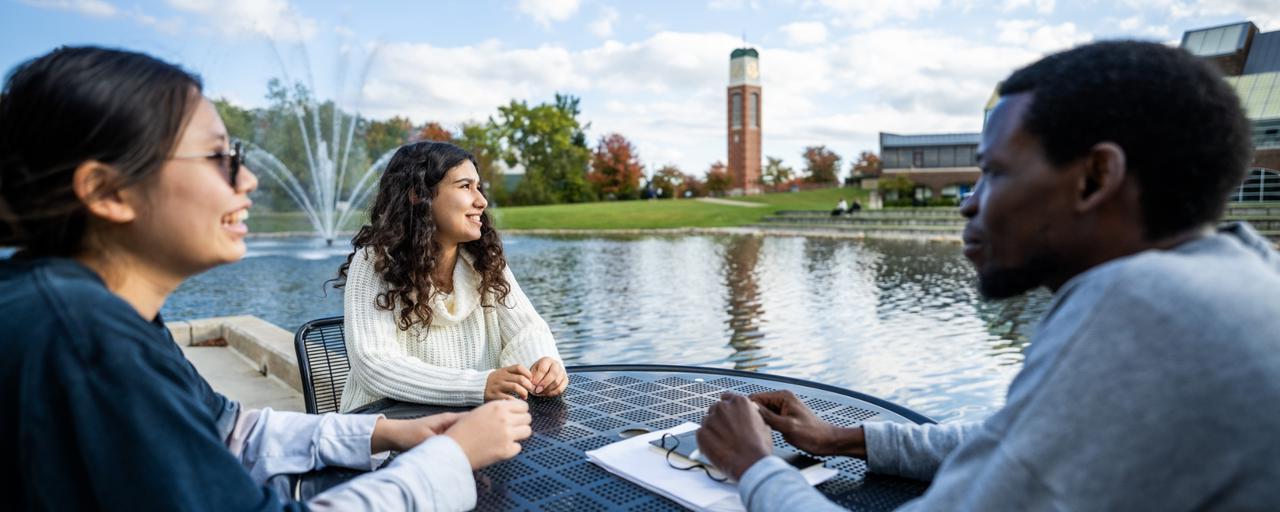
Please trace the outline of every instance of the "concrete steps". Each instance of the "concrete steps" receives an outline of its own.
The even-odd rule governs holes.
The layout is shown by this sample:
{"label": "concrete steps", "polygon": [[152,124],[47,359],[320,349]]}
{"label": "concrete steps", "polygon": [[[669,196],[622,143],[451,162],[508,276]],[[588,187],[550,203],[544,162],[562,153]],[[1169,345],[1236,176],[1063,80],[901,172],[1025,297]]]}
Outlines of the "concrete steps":
{"label": "concrete steps", "polygon": [[[763,229],[792,231],[805,230],[832,231],[869,237],[951,239],[959,241],[965,222],[957,207],[934,207],[930,208],[891,208],[879,210],[863,210],[840,216],[832,216],[829,211],[805,210],[783,210],[763,219],[757,226]],[[1230,203],[1223,221],[1247,221],[1262,234],[1274,241],[1280,242],[1280,203]]]}

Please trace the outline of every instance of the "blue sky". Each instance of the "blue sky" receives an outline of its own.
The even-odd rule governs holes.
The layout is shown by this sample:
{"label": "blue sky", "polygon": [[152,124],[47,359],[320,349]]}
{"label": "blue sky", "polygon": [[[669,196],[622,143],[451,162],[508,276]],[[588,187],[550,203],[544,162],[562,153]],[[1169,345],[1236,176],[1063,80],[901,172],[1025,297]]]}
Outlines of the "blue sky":
{"label": "blue sky", "polygon": [[[979,131],[982,107],[998,79],[1041,56],[1088,41],[1121,37],[1176,42],[1185,30],[1250,19],[1265,31],[1280,29],[1280,10],[1273,0],[989,0],[696,0],[664,2],[617,2],[598,0],[540,0],[440,2],[245,0],[0,0],[0,68],[4,69],[63,44],[96,44],[140,50],[181,64],[205,77],[206,93],[248,106],[262,106],[268,79],[284,74],[303,79],[309,64],[318,93],[356,107],[367,117],[408,116],[417,124],[431,119],[452,127],[467,120],[484,120],[510,99],[549,102],[556,91],[579,95],[592,140],[614,131],[631,138],[649,170],[671,163],[699,175],[713,162],[725,159],[724,110],[729,51],[746,41],[760,50],[763,102],[764,153],[798,167],[803,146],[824,144],[851,160],[860,150],[876,149],[878,131],[909,133]],[[356,88],[363,63],[372,62],[362,88]]]}

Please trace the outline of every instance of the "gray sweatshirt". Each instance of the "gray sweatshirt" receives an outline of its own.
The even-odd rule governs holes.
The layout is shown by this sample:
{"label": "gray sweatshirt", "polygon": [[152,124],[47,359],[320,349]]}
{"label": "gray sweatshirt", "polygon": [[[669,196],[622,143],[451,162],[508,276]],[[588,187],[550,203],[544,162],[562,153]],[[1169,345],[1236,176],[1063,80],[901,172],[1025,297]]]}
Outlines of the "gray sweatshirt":
{"label": "gray sweatshirt", "polygon": [[[878,422],[865,424],[869,466],[874,471],[933,481],[926,494],[902,507],[911,510],[1280,510],[1280,256],[1246,224],[1232,224],[1216,234],[1166,251],[1149,251],[1103,264],[1072,279],[1058,291],[1026,352],[1025,365],[1010,385],[1005,406],[984,422],[961,425],[907,425]],[[750,511],[837,509],[783,462],[773,456],[754,465],[744,474],[738,490]]]}

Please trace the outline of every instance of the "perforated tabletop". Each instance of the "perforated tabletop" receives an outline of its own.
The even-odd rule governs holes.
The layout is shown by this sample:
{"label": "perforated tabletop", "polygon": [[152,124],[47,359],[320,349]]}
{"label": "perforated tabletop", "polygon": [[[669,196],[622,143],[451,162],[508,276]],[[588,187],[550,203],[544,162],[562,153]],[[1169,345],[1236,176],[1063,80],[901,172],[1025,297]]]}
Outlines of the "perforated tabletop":
{"label": "perforated tabletop", "polygon": [[[643,511],[683,510],[679,505],[611,474],[587,460],[584,452],[621,440],[621,432],[640,428],[647,431],[666,429],[685,422],[700,423],[709,405],[727,390],[744,394],[783,389],[792,391],[824,419],[840,426],[855,426],[866,420],[925,423],[933,420],[898,405],[852,391],[796,379],[730,370],[654,365],[571,366],[569,387],[560,399],[530,399],[534,433],[516,458],[477,471],[477,510],[571,510],[575,512],[614,510]],[[864,461],[845,457],[818,457],[840,474],[816,488],[838,504],[853,510],[889,510],[925,492],[927,483],[867,473]],[[462,409],[379,400],[357,412],[381,413],[393,418],[409,418]],[[326,470],[303,476],[300,490],[304,498],[360,474],[350,470]],[[774,443],[779,446],[790,446],[775,432]]]}

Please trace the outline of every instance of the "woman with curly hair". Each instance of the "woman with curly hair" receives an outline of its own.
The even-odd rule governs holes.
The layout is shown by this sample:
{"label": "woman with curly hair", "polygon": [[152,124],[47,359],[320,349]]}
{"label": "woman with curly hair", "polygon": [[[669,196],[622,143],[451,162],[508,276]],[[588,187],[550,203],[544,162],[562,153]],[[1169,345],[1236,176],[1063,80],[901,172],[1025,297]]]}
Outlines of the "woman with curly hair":
{"label": "woman with curly hair", "polygon": [[560,395],[569,382],[550,330],[519,287],[505,261],[501,242],[490,221],[474,157],[463,149],[448,143],[421,142],[402,146],[389,161],[370,212],[370,223],[362,227],[353,240],[354,250],[338,272],[344,292],[345,334],[351,366],[340,409],[347,411],[381,398],[441,405],[470,405],[492,400]]}

